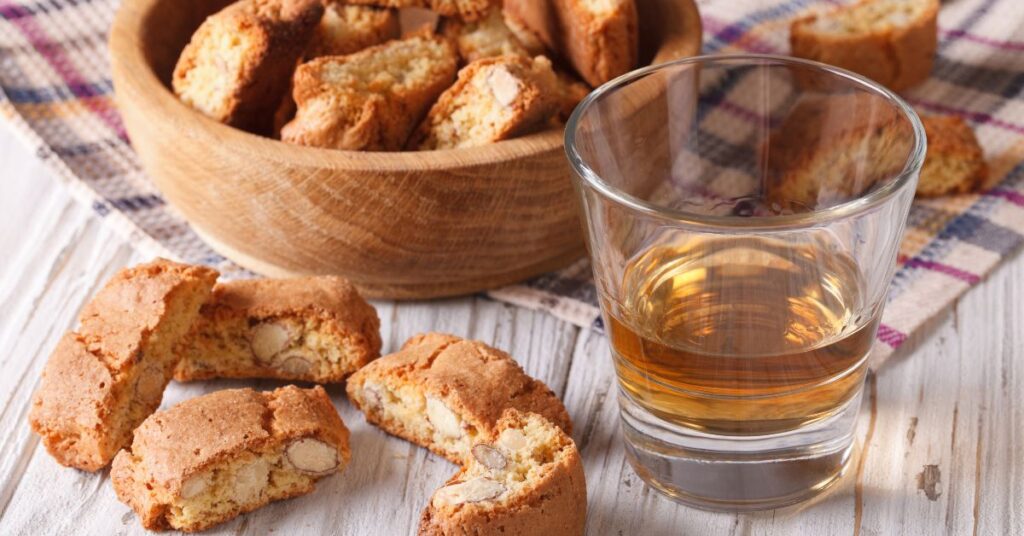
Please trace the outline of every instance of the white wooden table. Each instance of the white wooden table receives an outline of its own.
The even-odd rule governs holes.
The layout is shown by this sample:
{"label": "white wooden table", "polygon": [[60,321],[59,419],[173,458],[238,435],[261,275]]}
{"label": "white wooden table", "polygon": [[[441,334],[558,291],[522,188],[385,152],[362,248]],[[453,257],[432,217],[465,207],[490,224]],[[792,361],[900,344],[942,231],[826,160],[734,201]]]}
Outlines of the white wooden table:
{"label": "white wooden table", "polygon": [[[377,303],[387,353],[417,331],[438,330],[480,339],[507,350],[564,399],[575,423],[575,439],[584,456],[588,486],[588,534],[604,535],[735,534],[922,534],[1024,535],[1024,261],[1018,256],[933,323],[932,327],[869,379],[858,435],[858,455],[845,479],[824,497],[796,508],[745,515],[708,513],[676,505],[643,486],[626,463],[619,436],[612,370],[604,338],[546,315],[477,298],[424,303]],[[0,459],[0,535],[143,533],[133,513],[116,499],[105,473],[91,474],[60,467],[46,453],[26,423],[29,401],[44,363],[62,332],[72,327],[82,303],[117,269],[143,260],[84,206],[77,204],[19,142],[0,124]],[[412,534],[421,508],[432,492],[456,470],[450,463],[370,427],[345,399],[341,387],[329,389],[352,434],[352,463],[344,474],[323,480],[312,495],[272,505],[219,527],[213,533],[388,535]],[[213,390],[238,385],[274,386],[272,382],[218,382],[170,386],[164,406]]]}

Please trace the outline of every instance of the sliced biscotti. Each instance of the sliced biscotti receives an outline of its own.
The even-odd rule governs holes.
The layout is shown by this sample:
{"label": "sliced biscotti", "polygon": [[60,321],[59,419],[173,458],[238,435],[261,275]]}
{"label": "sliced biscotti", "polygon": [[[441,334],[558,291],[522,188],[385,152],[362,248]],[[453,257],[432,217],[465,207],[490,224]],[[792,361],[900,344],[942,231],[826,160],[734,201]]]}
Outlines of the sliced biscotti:
{"label": "sliced biscotti", "polygon": [[248,389],[225,390],[188,400],[151,416],[137,429],[131,446],[118,454],[111,469],[111,479],[118,498],[134,510],[144,527],[151,530],[174,529],[189,532],[200,531],[275,501],[309,493],[320,478],[341,471],[350,460],[349,433],[323,388],[302,389],[288,385],[272,392],[259,392]]}
{"label": "sliced biscotti", "polygon": [[922,168],[916,192],[918,196],[927,197],[968,193],[981,187],[987,179],[988,171],[983,152],[971,127],[959,117],[951,116],[921,116],[928,142],[927,154]]}
{"label": "sliced biscotti", "polygon": [[435,492],[421,517],[418,532],[419,536],[450,536],[472,534],[546,535],[583,535],[587,502],[585,478],[581,458],[575,445],[565,432],[539,415],[508,409],[489,433],[476,441],[462,470]]}
{"label": "sliced biscotti", "polygon": [[480,59],[464,67],[459,73],[458,81],[441,95],[410,142],[410,147],[422,150],[447,149],[485,145],[526,133],[541,126],[558,111],[560,105],[558,83],[549,60],[543,57],[531,58],[513,55]]}
{"label": "sliced biscotti", "polygon": [[798,18],[791,23],[790,43],[792,55],[827,63],[859,73],[897,91],[908,88],[927,79],[932,67],[937,45],[937,16],[939,8],[939,0],[860,0],[852,4],[839,6],[823,12],[816,12]]}
{"label": "sliced biscotti", "polygon": [[345,56],[329,56],[317,58],[300,66],[295,72],[293,95],[298,108],[295,118],[281,130],[282,141],[301,145],[350,150],[398,150],[403,148],[409,136],[430,106],[444,90],[452,84],[457,70],[458,55],[446,39],[423,35],[416,35],[406,39],[392,41]]}
{"label": "sliced biscotti", "polygon": [[400,25],[397,10],[367,6],[358,6],[348,5],[342,0],[324,0],[325,8],[324,14],[315,30],[306,55],[309,59],[321,56],[350,54],[371,46],[377,45],[400,37]]}
{"label": "sliced biscotti", "polygon": [[446,19],[443,23],[441,32],[455,43],[461,57],[467,63],[484,58],[505,55],[517,55],[531,57],[541,52],[539,51],[531,52],[524,46],[506,24],[501,10],[496,8],[488,12],[487,16],[475,22],[466,22],[455,19]]}
{"label": "sliced biscotti", "polygon": [[492,7],[500,4],[500,0],[348,0],[349,4],[368,5],[393,8],[415,7],[426,8],[444,16],[458,18],[462,20],[471,21],[483,18]]}
{"label": "sliced biscotti", "polygon": [[232,281],[218,284],[209,303],[203,306],[200,318],[190,334],[179,347],[181,358],[175,370],[175,380],[182,381],[216,378],[269,378],[323,383],[338,382],[379,356],[381,345],[379,322],[375,309],[363,299],[347,280],[334,276],[288,279],[265,279]]}
{"label": "sliced biscotti", "polygon": [[216,120],[251,132],[266,134],[272,130],[273,114],[287,91],[292,70],[304,52],[323,11],[320,0],[241,0],[211,16],[201,25],[181,54],[173,74],[172,84],[174,92],[182,102]]}
{"label": "sliced biscotti", "polygon": [[43,371],[41,383],[34,395],[29,422],[51,454],[60,464],[94,472],[106,466],[120,449],[130,443],[133,430],[158,407],[178,359],[173,348],[188,332],[209,296],[218,274],[215,270],[159,260],[123,270],[114,276],[83,309],[78,330],[64,334]]}
{"label": "sliced biscotti", "polygon": [[457,463],[463,462],[473,444],[492,430],[506,407],[540,414],[568,432],[571,427],[569,417],[560,400],[541,382],[529,377],[509,355],[477,341],[468,341],[452,335],[429,333],[411,338],[399,352],[374,361],[350,377],[347,386],[349,398],[357,408],[365,413],[367,420],[387,432],[422,446]]}

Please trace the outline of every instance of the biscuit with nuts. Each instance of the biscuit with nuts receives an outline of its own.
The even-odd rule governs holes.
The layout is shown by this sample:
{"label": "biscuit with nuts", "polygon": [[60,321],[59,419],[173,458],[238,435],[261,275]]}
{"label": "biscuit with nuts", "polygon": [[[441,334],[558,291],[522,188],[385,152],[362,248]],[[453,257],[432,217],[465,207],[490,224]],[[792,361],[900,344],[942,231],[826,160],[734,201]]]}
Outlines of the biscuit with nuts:
{"label": "biscuit with nuts", "polygon": [[531,377],[507,354],[477,341],[466,340],[450,335],[430,333],[412,337],[399,352],[376,360],[351,376],[346,389],[351,402],[366,415],[367,420],[389,433],[424,447],[456,463],[463,463],[473,444],[492,430],[506,408],[538,413],[568,432],[572,428],[569,416],[561,402],[547,386]]}
{"label": "biscuit with nuts", "polygon": [[172,84],[174,92],[183,103],[220,122],[255,133],[269,134],[273,127],[273,110],[279,106],[287,90],[292,71],[305,50],[323,13],[323,7],[318,0],[241,0],[207,18],[195,33],[181,54],[173,73]]}
{"label": "biscuit with nuts", "polygon": [[248,389],[224,390],[188,400],[151,416],[137,429],[132,445],[118,454],[111,469],[111,480],[118,498],[133,509],[144,527],[151,530],[173,529],[188,532],[200,531],[276,501],[313,492],[316,480],[343,470],[350,458],[348,431],[322,386],[307,389],[288,386],[270,392],[259,392]]}
{"label": "biscuit with nuts", "polygon": [[214,378],[267,378],[325,383],[341,382],[349,375],[379,356],[381,345],[379,322],[375,309],[362,298],[351,283],[335,275],[289,279],[263,279],[230,281],[216,286],[210,302],[203,306],[200,319],[178,350],[182,357],[175,370],[175,380],[188,381]]}
{"label": "biscuit with nuts", "polygon": [[474,21],[484,17],[491,8],[499,4],[499,0],[348,0],[349,4],[368,5],[393,8],[419,7],[429,9],[443,16],[456,18],[468,21]]}
{"label": "biscuit with nuts", "polygon": [[535,56],[519,40],[506,24],[501,10],[496,8],[488,12],[487,16],[477,21],[471,22],[466,22],[455,19],[448,19],[444,20],[441,33],[453,41],[463,61],[469,63],[483,58],[506,55],[516,55],[530,57]]}
{"label": "biscuit with nuts", "polygon": [[582,462],[574,442],[559,428],[539,415],[511,410],[506,411],[490,432],[474,442],[470,455],[461,471],[434,493],[421,517],[418,532],[419,536],[449,536],[473,534],[583,535],[587,503],[586,486]]}
{"label": "biscuit with nuts", "polygon": [[512,55],[486,58],[470,63],[459,72],[458,81],[441,95],[410,142],[411,146],[421,150],[447,149],[485,145],[527,133],[545,125],[547,120],[557,113],[560,105],[558,83],[550,62],[542,56],[533,59]]}
{"label": "biscuit with nuts", "polygon": [[921,116],[928,143],[927,154],[921,171],[916,193],[919,197],[933,197],[947,195],[968,193],[979,189],[985,182],[988,176],[988,171],[983,152],[971,127],[959,117],[951,116]]}
{"label": "biscuit with nuts", "polygon": [[310,59],[321,56],[351,54],[368,47],[380,44],[390,40],[399,38],[400,34],[399,16],[396,10],[365,6],[346,5],[343,0],[324,0],[325,11],[315,31],[306,55]]}
{"label": "biscuit with nuts", "polygon": [[111,279],[83,309],[78,329],[64,335],[44,368],[41,382],[33,397],[29,418],[32,429],[40,435],[47,450],[61,464],[89,471],[96,471],[108,465],[119,449],[130,444],[133,430],[158,407],[178,359],[174,347],[188,332],[199,315],[200,307],[208,298],[218,274],[215,270],[158,260],[122,270]]}

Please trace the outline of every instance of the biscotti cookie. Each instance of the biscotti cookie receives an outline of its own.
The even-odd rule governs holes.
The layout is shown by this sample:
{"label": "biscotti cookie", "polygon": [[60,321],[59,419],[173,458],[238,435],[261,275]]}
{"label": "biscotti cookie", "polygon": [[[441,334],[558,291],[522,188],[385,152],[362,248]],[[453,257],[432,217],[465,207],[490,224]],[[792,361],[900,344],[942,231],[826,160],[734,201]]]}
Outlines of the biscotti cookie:
{"label": "biscotti cookie", "polygon": [[475,61],[462,69],[455,84],[441,95],[410,142],[411,147],[421,150],[447,149],[485,145],[526,133],[543,125],[559,110],[558,83],[549,60],[543,57],[532,59],[520,56],[498,56]]}
{"label": "biscotti cookie", "polygon": [[79,329],[64,335],[48,361],[33,399],[29,420],[50,454],[61,464],[89,471],[99,470],[111,461],[119,449],[129,444],[134,429],[158,407],[178,359],[172,348],[188,332],[208,297],[218,275],[215,270],[158,260],[118,272],[82,310]]}
{"label": "biscotti cookie", "polygon": [[455,80],[458,58],[453,46],[445,39],[417,34],[407,39],[392,41],[345,56],[329,56],[317,58],[300,66],[295,72],[293,95],[298,108],[295,118],[281,130],[281,139],[286,142],[301,145],[350,150],[400,150],[432,103]]}
{"label": "biscotti cookie", "polygon": [[345,5],[344,0],[324,0],[325,11],[310,43],[307,55],[310,59],[321,56],[350,54],[371,46],[377,45],[400,36],[399,16],[396,10],[365,6]]}
{"label": "biscotti cookie", "polygon": [[454,42],[458,51],[464,62],[469,63],[482,58],[505,55],[533,56],[512,32],[506,24],[501,9],[495,8],[490,11],[486,17],[474,22],[466,22],[455,19],[447,19],[443,21],[442,34]]}
{"label": "biscotti cookie", "polygon": [[939,8],[939,0],[861,0],[853,4],[839,6],[824,12],[816,12],[798,18],[791,23],[790,43],[792,55],[827,63],[859,73],[897,91],[908,88],[927,79],[932,67],[937,45],[937,16]]}
{"label": "biscotti cookie", "polygon": [[988,172],[983,152],[973,131],[961,118],[953,116],[920,116],[927,136],[928,147],[927,154],[921,172],[916,192],[918,196],[927,197],[968,193],[981,187],[987,178]]}
{"label": "biscotti cookie", "polygon": [[371,5],[383,7],[396,8],[416,7],[429,9],[443,16],[458,18],[462,20],[471,21],[483,18],[492,7],[500,4],[499,0],[348,0],[349,4]]}
{"label": "biscotti cookie", "polygon": [[473,443],[492,429],[506,407],[541,414],[569,433],[571,426],[569,417],[560,400],[541,382],[529,377],[509,355],[477,341],[469,341],[450,335],[430,333],[410,338],[399,352],[376,360],[351,376],[346,386],[350,401],[366,415],[367,420],[387,432],[422,446],[459,464],[463,461]]}
{"label": "biscotti cookie", "polygon": [[559,100],[558,111],[558,118],[563,122],[567,121],[577,105],[592,91],[587,85],[568,74],[556,71],[558,82],[558,96]]}
{"label": "biscotti cookie", "polygon": [[174,92],[182,102],[216,120],[238,128],[261,134],[271,133],[273,112],[282,101],[293,69],[303,53],[323,12],[320,0],[241,0],[211,16],[201,25],[183,51],[174,70],[172,84]]}
{"label": "biscotti cookie", "polygon": [[422,515],[418,531],[419,536],[450,536],[474,534],[533,535],[583,535],[586,514],[587,498],[584,472],[580,456],[574,443],[563,431],[539,415],[508,410],[497,423],[492,431],[475,442],[463,469],[434,494]]}
{"label": "biscotti cookie", "polygon": [[363,299],[349,282],[335,275],[289,279],[237,280],[216,285],[210,302],[203,306],[199,321],[180,347],[181,360],[175,370],[175,380],[182,381],[215,378],[271,378],[321,383],[338,382],[379,356],[381,345],[379,322],[375,309]]}
{"label": "biscotti cookie", "polygon": [[131,446],[118,454],[112,466],[111,480],[118,498],[133,509],[144,527],[151,530],[174,529],[189,532],[200,531],[275,501],[310,493],[319,478],[341,471],[349,461],[349,433],[322,386],[307,389],[288,386],[270,392],[259,392],[248,389],[225,390],[188,400],[151,416],[137,429]]}

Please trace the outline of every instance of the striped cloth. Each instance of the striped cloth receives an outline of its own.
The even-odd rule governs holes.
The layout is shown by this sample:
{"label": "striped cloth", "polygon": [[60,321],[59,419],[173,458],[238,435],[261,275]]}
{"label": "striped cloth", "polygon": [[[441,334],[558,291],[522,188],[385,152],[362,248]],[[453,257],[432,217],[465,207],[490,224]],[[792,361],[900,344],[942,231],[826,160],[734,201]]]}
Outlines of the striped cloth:
{"label": "striped cloth", "polygon": [[[996,185],[980,194],[916,202],[914,206],[875,351],[875,359],[886,358],[912,334],[1021,246],[1024,236],[1024,15],[1017,0],[946,0],[939,20],[941,43],[932,78],[905,95],[921,111],[961,115],[973,125],[986,151]],[[126,236],[144,253],[215,266],[230,277],[246,273],[205,245],[176,211],[166,204],[142,171],[113,104],[105,37],[119,0],[0,0],[0,114],[85,204],[90,204],[98,215]],[[807,8],[834,3],[810,0],[700,0],[706,53],[743,51],[786,54],[789,19]],[[488,292],[495,299],[548,311],[579,326],[601,328],[595,290],[586,260],[520,285]]]}

